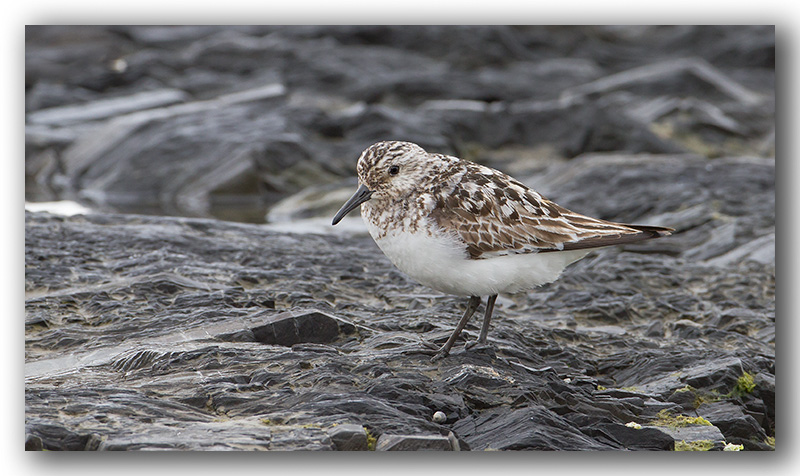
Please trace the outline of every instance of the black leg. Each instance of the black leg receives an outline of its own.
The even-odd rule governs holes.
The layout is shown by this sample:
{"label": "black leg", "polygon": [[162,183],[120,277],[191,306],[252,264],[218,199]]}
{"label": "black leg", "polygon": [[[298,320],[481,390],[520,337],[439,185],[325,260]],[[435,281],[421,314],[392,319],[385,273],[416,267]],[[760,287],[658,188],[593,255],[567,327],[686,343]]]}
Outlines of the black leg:
{"label": "black leg", "polygon": [[495,302],[497,298],[497,294],[489,296],[488,298],[483,322],[481,330],[480,335],[477,342],[479,344],[485,344],[487,340],[488,333],[491,319]]}
{"label": "black leg", "polygon": [[480,297],[476,296],[471,296],[465,312],[451,336],[438,352],[433,357],[430,361],[436,361],[441,359],[448,355],[450,350],[458,337],[464,328],[466,324],[477,308],[480,303]]}
{"label": "black leg", "polygon": [[479,337],[476,341],[470,341],[465,344],[465,349],[470,349],[479,346],[486,346],[487,338],[494,306],[497,296],[497,295],[488,296],[484,318]]}

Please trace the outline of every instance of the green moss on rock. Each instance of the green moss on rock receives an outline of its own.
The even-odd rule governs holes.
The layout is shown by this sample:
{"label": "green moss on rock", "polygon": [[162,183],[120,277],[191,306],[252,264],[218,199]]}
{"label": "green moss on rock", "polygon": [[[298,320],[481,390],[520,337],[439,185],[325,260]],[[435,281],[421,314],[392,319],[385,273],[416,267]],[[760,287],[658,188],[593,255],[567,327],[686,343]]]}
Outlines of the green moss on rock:
{"label": "green moss on rock", "polygon": [[692,417],[684,415],[673,415],[667,410],[662,410],[657,414],[657,418],[651,422],[654,426],[659,426],[675,428],[680,428],[693,425],[700,426],[713,426],[710,422],[704,418],[699,416],[695,417]]}
{"label": "green moss on rock", "polygon": [[756,386],[752,375],[748,372],[744,372],[737,380],[737,382],[731,394],[738,396],[742,396],[751,393],[755,390]]}
{"label": "green moss on rock", "polygon": [[714,446],[714,442],[710,440],[700,440],[688,442],[682,440],[675,443],[675,451],[707,451],[711,450]]}

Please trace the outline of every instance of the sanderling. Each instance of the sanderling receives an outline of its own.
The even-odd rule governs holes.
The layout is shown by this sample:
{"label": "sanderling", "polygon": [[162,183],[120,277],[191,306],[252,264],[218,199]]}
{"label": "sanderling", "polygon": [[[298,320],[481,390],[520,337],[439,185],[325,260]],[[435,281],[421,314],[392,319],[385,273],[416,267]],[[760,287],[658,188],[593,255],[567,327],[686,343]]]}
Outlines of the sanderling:
{"label": "sanderling", "polygon": [[446,356],[484,296],[489,296],[479,338],[466,346],[485,344],[497,294],[523,292],[556,280],[566,266],[582,258],[594,248],[636,242],[671,234],[672,228],[615,223],[575,213],[554,203],[510,176],[491,168],[452,156],[430,153],[412,142],[385,141],[373,144],[361,154],[357,166],[359,188],[334,216],[332,224],[336,225],[346,214],[361,205],[361,214],[373,239],[395,266],[420,283],[441,292],[469,297],[467,309],[450,337],[434,356],[434,361]]}

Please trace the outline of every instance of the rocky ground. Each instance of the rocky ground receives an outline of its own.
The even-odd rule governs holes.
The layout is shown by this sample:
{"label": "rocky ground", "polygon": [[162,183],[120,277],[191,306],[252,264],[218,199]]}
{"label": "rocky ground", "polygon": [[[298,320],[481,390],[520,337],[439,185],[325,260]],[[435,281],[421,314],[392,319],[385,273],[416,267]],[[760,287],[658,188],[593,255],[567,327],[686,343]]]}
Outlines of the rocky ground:
{"label": "rocky ground", "polygon": [[[488,349],[476,353],[458,348],[451,356],[433,365],[420,339],[443,343],[466,303],[456,298],[433,293],[400,274],[364,234],[321,235],[274,232],[262,226],[201,219],[99,214],[67,218],[43,214],[26,215],[26,395],[28,446],[52,449],[368,449],[374,437],[378,448],[482,449],[672,449],[686,444],[719,449],[730,443],[751,450],[772,449],[775,431],[775,319],[773,162],[763,160],[719,159],[708,169],[704,159],[618,158],[562,169],[575,186],[568,201],[577,208],[592,208],[593,197],[581,186],[603,170],[637,170],[662,182],[639,181],[642,201],[661,213],[653,219],[678,228],[673,237],[619,249],[603,249],[570,267],[560,280],[535,292],[499,298]],[[689,199],[669,190],[678,176],[705,187]],[[622,205],[628,195],[613,187],[602,206]],[[733,189],[748,196],[738,204],[721,202]],[[474,339],[478,319],[466,329]]]}
{"label": "rocky ground", "polygon": [[[72,217],[26,212],[26,449],[651,450],[772,450],[775,444],[775,273],[774,30],[766,27],[29,27],[26,31],[26,199],[73,199],[94,212]],[[355,215],[332,229],[329,218],[353,190],[355,161],[364,146],[381,139],[410,139],[433,151],[452,153],[503,169],[566,207],[607,219],[675,227],[673,237],[598,251],[568,268],[560,280],[531,293],[499,297],[487,349],[464,350],[460,341],[450,356],[433,364],[420,341],[444,342],[462,313],[465,300],[432,292],[401,274],[378,250]],[[481,319],[475,318],[465,331],[473,339]]]}

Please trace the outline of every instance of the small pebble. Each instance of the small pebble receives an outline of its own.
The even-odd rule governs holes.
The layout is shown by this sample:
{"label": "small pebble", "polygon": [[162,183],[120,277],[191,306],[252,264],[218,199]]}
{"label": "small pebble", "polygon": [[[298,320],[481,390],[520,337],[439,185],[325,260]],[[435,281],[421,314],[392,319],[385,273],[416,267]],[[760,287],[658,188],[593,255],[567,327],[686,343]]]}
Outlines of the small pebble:
{"label": "small pebble", "polygon": [[436,423],[441,423],[445,421],[446,421],[446,417],[445,413],[441,411],[438,411],[433,414],[433,421]]}

